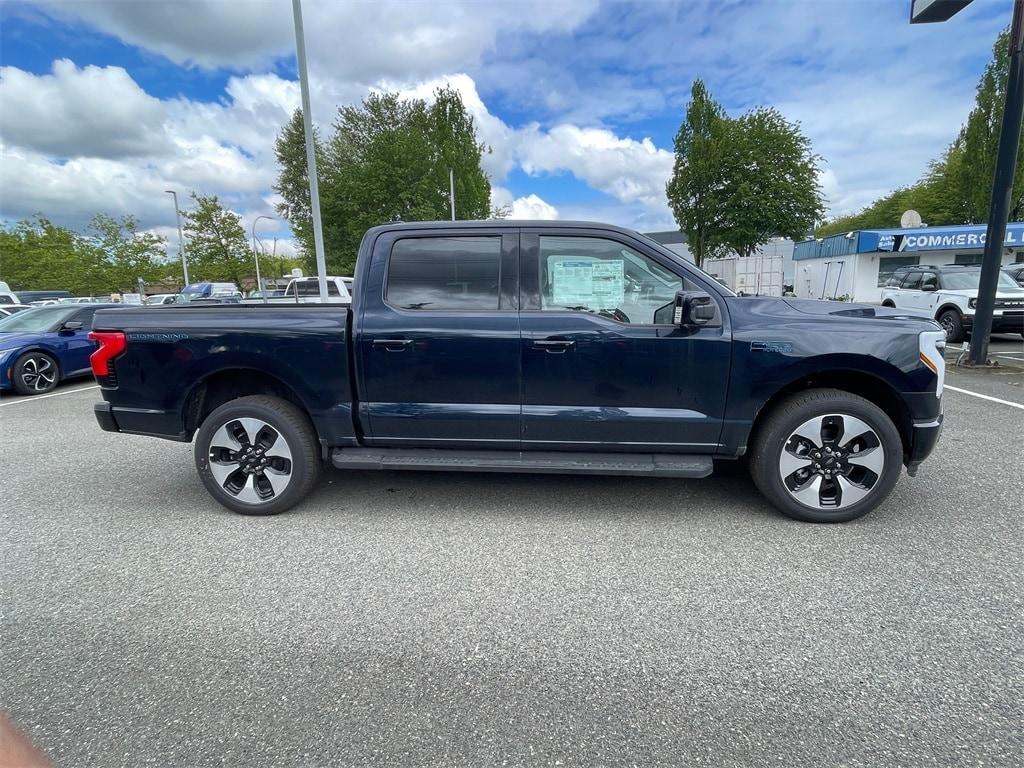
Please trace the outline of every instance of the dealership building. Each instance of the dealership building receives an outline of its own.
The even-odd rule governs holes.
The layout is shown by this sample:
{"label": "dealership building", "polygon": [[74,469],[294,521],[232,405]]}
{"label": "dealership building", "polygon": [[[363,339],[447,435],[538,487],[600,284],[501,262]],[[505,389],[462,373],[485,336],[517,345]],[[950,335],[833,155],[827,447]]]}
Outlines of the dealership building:
{"label": "dealership building", "polygon": [[[860,302],[879,302],[882,287],[897,268],[909,265],[972,265],[981,263],[985,244],[986,228],[983,224],[916,228],[860,230],[796,243],[793,252],[793,289],[797,296],[808,298],[846,298]],[[1003,265],[1024,262],[1024,222],[1012,222],[1007,227],[1002,256]]]}

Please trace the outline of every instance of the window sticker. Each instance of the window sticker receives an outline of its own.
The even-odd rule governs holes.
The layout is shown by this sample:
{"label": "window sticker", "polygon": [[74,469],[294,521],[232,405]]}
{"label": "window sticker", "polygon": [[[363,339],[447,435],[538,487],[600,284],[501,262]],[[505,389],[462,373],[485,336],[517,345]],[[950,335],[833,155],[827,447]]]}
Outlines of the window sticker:
{"label": "window sticker", "polygon": [[619,307],[624,302],[624,260],[593,260],[565,257],[554,257],[551,262],[551,274],[552,304],[568,307],[584,307],[591,310],[612,309]]}

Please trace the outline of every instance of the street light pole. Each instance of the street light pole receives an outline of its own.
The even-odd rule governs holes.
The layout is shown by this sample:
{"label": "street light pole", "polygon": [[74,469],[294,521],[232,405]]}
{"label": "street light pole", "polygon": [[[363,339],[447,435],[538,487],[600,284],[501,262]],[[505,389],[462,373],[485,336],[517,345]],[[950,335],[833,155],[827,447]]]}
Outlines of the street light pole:
{"label": "street light pole", "polygon": [[327,303],[327,290],[325,257],[316,165],[315,151],[305,46],[301,8],[301,0],[292,0],[296,45],[298,72],[300,84],[307,164],[310,192],[310,203],[314,234],[314,242],[318,275],[320,303]]}
{"label": "street light pole", "polygon": [[453,169],[449,168],[449,189],[451,220],[455,222],[455,202],[454,179]]}
{"label": "street light pole", "polygon": [[265,215],[259,215],[254,220],[251,229],[252,233],[253,251],[255,260],[257,288],[260,291],[263,302],[267,303],[261,280],[259,260],[259,255],[257,250],[255,230],[257,222],[262,219],[273,220],[273,217]]}
{"label": "street light pole", "polygon": [[176,191],[172,190],[166,190],[165,192],[172,195],[176,214],[178,234],[179,234],[179,249],[183,272],[185,287],[190,284],[188,272],[187,261],[181,222],[181,216]]}
{"label": "street light pole", "polygon": [[988,365],[988,352],[994,305],[1011,202],[1024,110],[1024,17],[1024,0],[1015,0],[1009,42],[1009,72],[993,184],[990,211],[969,355],[970,365]]}

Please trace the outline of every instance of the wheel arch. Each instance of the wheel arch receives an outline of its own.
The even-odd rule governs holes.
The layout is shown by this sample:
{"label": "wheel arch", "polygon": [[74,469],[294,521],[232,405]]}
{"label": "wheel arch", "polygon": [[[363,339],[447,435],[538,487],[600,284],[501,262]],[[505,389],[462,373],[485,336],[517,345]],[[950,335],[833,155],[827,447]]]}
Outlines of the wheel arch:
{"label": "wheel arch", "polygon": [[839,390],[863,397],[881,408],[892,421],[900,435],[904,456],[909,452],[913,436],[913,419],[910,411],[894,386],[881,377],[861,370],[845,368],[835,368],[812,373],[793,379],[768,398],[757,411],[747,441],[748,447],[757,439],[758,431],[774,408],[783,400],[791,395],[807,390],[825,388]]}
{"label": "wheel arch", "polygon": [[954,302],[947,301],[939,306],[934,313],[934,318],[937,322],[940,316],[947,311],[952,310],[956,311],[962,318],[965,316],[962,308]]}
{"label": "wheel arch", "polygon": [[280,377],[257,368],[245,367],[220,368],[206,374],[195,383],[186,395],[183,408],[184,430],[189,440],[208,415],[221,405],[237,398],[253,395],[267,395],[279,397],[293,404],[311,418],[311,413],[308,405],[294,388]]}

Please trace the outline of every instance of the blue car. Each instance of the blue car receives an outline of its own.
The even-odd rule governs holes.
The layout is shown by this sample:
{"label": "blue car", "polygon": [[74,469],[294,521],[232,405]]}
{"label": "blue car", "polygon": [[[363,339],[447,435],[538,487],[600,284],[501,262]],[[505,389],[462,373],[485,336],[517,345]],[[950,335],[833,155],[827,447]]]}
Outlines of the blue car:
{"label": "blue car", "polygon": [[97,345],[88,336],[96,309],[121,306],[116,304],[68,304],[39,307],[24,311],[0,320],[0,390],[13,390],[22,395],[42,394],[51,390],[62,380],[91,374],[89,358]]}

